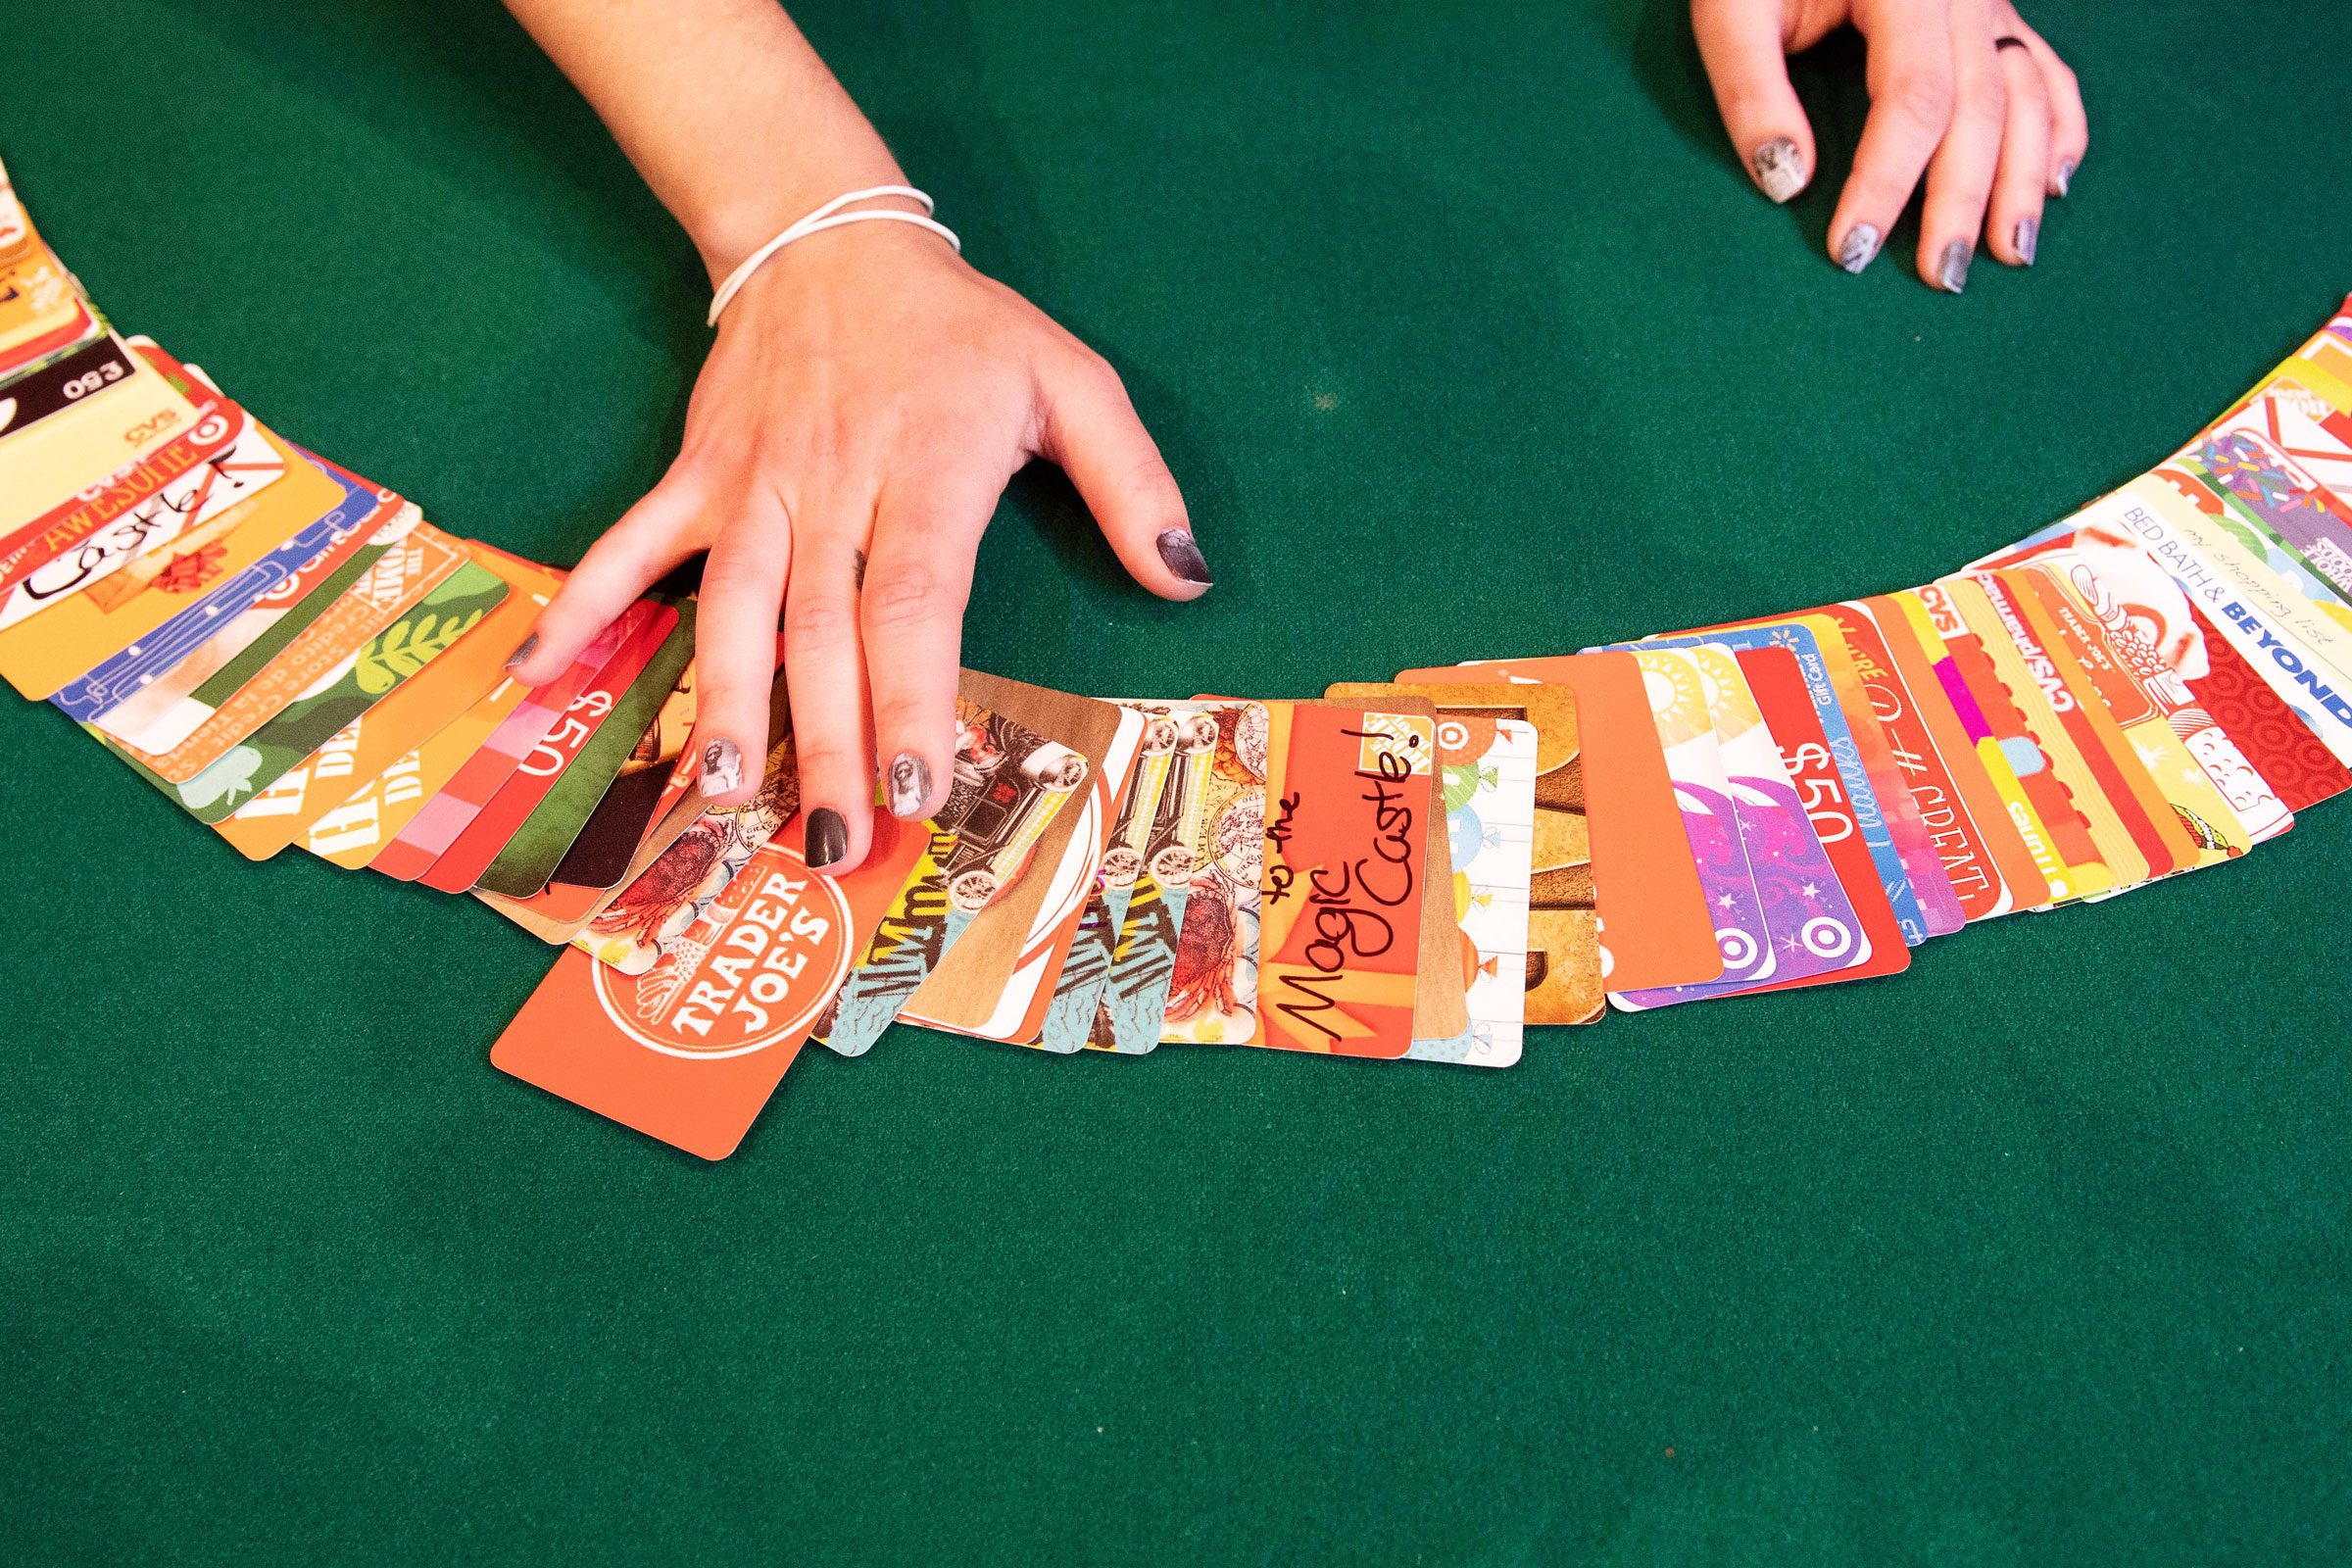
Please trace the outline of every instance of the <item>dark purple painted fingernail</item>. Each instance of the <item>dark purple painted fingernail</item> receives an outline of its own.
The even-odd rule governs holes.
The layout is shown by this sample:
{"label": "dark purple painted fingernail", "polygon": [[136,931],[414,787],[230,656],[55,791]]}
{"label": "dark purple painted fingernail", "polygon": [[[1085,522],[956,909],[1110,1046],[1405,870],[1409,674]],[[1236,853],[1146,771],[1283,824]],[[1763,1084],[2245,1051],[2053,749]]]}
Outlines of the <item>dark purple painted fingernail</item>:
{"label": "dark purple painted fingernail", "polygon": [[1942,252],[1937,272],[1938,283],[1947,291],[1958,295],[1964,290],[1973,259],[1973,246],[1964,241],[1953,241]]}
{"label": "dark purple painted fingernail", "polygon": [[1213,581],[1194,535],[1189,531],[1171,528],[1159,534],[1156,541],[1157,552],[1167,568],[1184,581],[1204,586],[1211,586]]}
{"label": "dark purple painted fingernail", "polygon": [[811,870],[821,870],[841,860],[847,853],[848,841],[846,821],[838,811],[830,808],[818,808],[810,811],[806,829],[804,858]]}
{"label": "dark purple painted fingernail", "polygon": [[514,670],[527,661],[539,645],[540,641],[539,633],[533,632],[526,636],[506,662],[504,667],[510,671]]}

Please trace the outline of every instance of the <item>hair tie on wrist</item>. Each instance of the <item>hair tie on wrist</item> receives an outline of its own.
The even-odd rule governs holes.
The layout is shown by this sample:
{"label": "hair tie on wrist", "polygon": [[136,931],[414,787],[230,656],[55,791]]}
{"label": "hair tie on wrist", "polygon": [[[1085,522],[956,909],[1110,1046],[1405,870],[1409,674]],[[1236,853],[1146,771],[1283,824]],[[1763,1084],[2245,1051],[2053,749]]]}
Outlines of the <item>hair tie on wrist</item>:
{"label": "hair tie on wrist", "polygon": [[[960,254],[960,237],[929,215],[935,210],[934,200],[923,191],[905,185],[883,185],[845,193],[816,208],[752,253],[728,275],[715,292],[707,317],[707,325],[715,326],[724,309],[757,270],[783,248],[806,235],[858,221],[885,220],[913,224],[941,236]],[[884,197],[901,197],[920,202],[923,212],[918,214],[896,209],[842,211],[855,203]]]}

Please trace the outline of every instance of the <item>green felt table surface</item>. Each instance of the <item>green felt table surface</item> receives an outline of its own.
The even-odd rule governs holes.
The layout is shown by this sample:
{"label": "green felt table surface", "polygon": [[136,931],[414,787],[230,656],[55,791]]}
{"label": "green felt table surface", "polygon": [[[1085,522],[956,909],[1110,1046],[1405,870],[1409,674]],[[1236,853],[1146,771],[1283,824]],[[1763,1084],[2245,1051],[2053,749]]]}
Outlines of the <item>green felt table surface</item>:
{"label": "green felt table surface", "polygon": [[[2352,1108],[2342,955],[2352,804],[2318,809],[2243,862],[2091,907],[1999,921],[1927,946],[1901,978],[1543,1031],[1508,1073],[1197,1050],[1065,1060],[901,1029],[861,1061],[805,1055],[737,1157],[707,1166],[503,1077],[484,1058],[551,955],[481,907],[291,855],[249,867],[45,707],[0,703],[10,946],[0,1018],[0,1559],[27,1563],[293,1561],[2306,1563],[2352,1553]],[[2148,467],[2311,332],[2352,284],[2352,151],[2338,114],[2352,17],[2343,5],[2034,4],[2031,15],[2083,74],[2092,150],[2027,274],[1983,260],[1960,299],[1915,281],[1910,222],[1860,279],[1823,259],[1834,180],[1781,210],[1757,197],[1721,135],[1677,4],[1670,4],[822,3],[804,21],[982,267],[1021,289],[1116,362],[1186,489],[1218,586],[1189,608],[1133,589],[1057,475],[1019,478],[982,548],[967,659],[1003,674],[1093,692],[1304,694],[1413,664],[1545,651],[1919,583]],[[290,435],[415,498],[444,527],[564,564],[662,469],[707,335],[693,255],[566,85],[487,0],[11,0],[0,148],[43,230],[122,327],[152,333]],[[1799,64],[1828,162],[1842,169],[1865,109],[1851,39]]]}

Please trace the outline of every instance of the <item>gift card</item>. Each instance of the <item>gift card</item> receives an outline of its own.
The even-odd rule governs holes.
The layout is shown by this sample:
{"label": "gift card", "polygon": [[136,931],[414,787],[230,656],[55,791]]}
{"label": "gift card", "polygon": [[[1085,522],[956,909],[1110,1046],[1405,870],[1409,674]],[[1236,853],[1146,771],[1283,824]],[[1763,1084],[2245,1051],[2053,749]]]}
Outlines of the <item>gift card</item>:
{"label": "gift card", "polygon": [[0,497],[6,498],[0,525],[11,529],[67,502],[78,492],[157,450],[199,423],[198,408],[164,376],[142,360],[135,360],[129,374],[55,416],[0,437]]}
{"label": "gift card", "polygon": [[[1583,752],[1574,694],[1565,684],[1499,681],[1481,684],[1338,683],[1327,690],[1329,699],[1370,702],[1390,693],[1431,700],[1441,714],[1464,720],[1480,715],[1531,724],[1539,740],[1533,819],[1529,823],[1531,860],[1523,901],[1531,910],[1528,932],[1515,935],[1512,943],[1528,958],[1524,977],[1523,1023],[1578,1024],[1595,1021],[1605,1007],[1590,827],[1586,816]],[[1447,811],[1454,811],[1456,790],[1448,774]],[[1499,808],[1515,823],[1515,807],[1489,805],[1489,813]],[[1488,915],[1485,926],[1492,932],[1498,917]]]}
{"label": "gift card", "polygon": [[[249,588],[235,581],[223,587],[212,636],[201,639],[167,664],[151,653],[161,638],[189,620],[189,612],[61,691],[52,701],[64,706],[90,685],[102,682],[121,696],[93,692],[101,710],[85,715],[107,734],[146,753],[168,753],[186,739],[220,705],[268,667],[305,629],[353,589],[420,520],[416,508],[366,491],[241,574],[260,577],[260,591],[239,610]],[[297,563],[294,549],[321,539],[326,543]],[[190,624],[185,635],[193,640],[203,626]]]}
{"label": "gift card", "polygon": [[286,471],[288,458],[243,411],[217,401],[205,405],[194,427],[0,537],[0,618],[20,619],[87,586],[142,553],[165,544],[256,494]]}
{"label": "gift card", "polygon": [[1968,574],[1965,580],[1982,594],[2062,729],[2084,761],[2102,797],[2113,808],[2134,847],[2146,859],[2150,879],[2194,866],[2199,849],[2156,787],[2145,761],[2133,752],[2086,677],[2027,598],[2021,599],[2013,584],[1993,573]]}
{"label": "gift card", "polygon": [[[1430,822],[1442,812],[1434,717],[1427,711],[1394,711],[1324,703],[1267,704],[1266,771],[1258,887],[1259,965],[1253,1044],[1287,1050],[1382,1058],[1404,1056],[1417,1035],[1416,995],[1423,972],[1422,921],[1428,906]],[[1458,953],[1455,930],[1448,921],[1444,944]]]}
{"label": "gift card", "polygon": [[[463,544],[420,522],[282,650],[238,686],[218,682],[210,692],[201,689],[172,712],[157,739],[180,738],[167,751],[157,754],[118,740],[110,743],[159,777],[175,784],[188,783],[228,754],[238,743],[351,663],[358,654],[402,621],[402,616],[467,564]],[[409,657],[405,632],[378,655],[399,662]]]}
{"label": "gift card", "polygon": [[469,890],[575,764],[583,747],[601,731],[614,708],[671,635],[679,617],[675,607],[658,602],[632,627],[617,650],[577,692],[555,722],[526,753],[511,774],[418,881],[441,892],[460,893]]}
{"label": "gift card", "polygon": [[1874,857],[1883,869],[1885,888],[1912,945],[1961,928],[1966,918],[1928,838],[1918,807],[1835,621],[1816,613],[1743,622],[1739,625],[1645,639],[1652,646],[1683,646],[1700,636],[1736,649],[1778,645],[1795,653],[1815,692],[1817,711],[1847,779],[1848,792]]}
{"label": "gift card", "polygon": [[866,859],[839,879],[810,873],[796,847],[799,827],[771,837],[649,971],[629,976],[575,950],[565,952],[493,1049],[490,1061],[501,1070],[706,1160],[731,1154],[776,1087],[910,868],[925,836],[919,829],[879,813]]}
{"label": "gift card", "polygon": [[1934,852],[1965,920],[1985,919],[2047,901],[2046,884],[1961,737],[1956,721],[1938,726],[1934,710],[1950,719],[1949,705],[1938,691],[1916,692],[1894,660],[1884,632],[1859,603],[1830,605],[1810,612],[1836,626],[1874,715],[1880,722]]}
{"label": "gift card", "polygon": [[1028,859],[1047,823],[1064,808],[1079,779],[1070,775],[1073,753],[1002,714],[993,713],[968,695],[957,696],[957,733],[949,796],[937,813],[923,824],[924,842],[844,987],[837,1005],[816,1025],[812,1037],[840,1054],[858,1055],[871,1047],[991,900],[1028,875]]}
{"label": "gift card", "polygon": [[[556,574],[487,552],[476,562],[507,585],[509,592],[472,632],[435,659],[216,827],[232,846],[250,858],[265,858],[296,841],[346,868],[362,867],[474,752],[525,694],[503,667],[558,589]],[[438,770],[416,766],[420,748],[431,762],[448,736]]]}
{"label": "gift card", "polygon": [[1201,705],[1217,728],[1217,744],[1200,774],[1200,794],[1185,851],[1190,871],[1185,884],[1176,956],[1160,1029],[1163,1043],[1206,1044],[1247,1042],[1255,1034],[1260,883],[1263,860],[1268,716],[1263,703],[1218,702]]}
{"label": "gift card", "polygon": [[461,641],[508,593],[508,585],[494,573],[467,564],[272,717],[193,778],[177,785],[161,779],[129,758],[124,759],[203,822],[216,825],[301,763],[335,735]]}
{"label": "gift card", "polygon": [[[1632,651],[1643,674],[1656,729],[1674,785],[1685,837],[1715,921],[1724,984],[1746,984],[1770,978],[1779,966],[1750,868],[1698,668],[1687,651],[1644,646]],[[1631,1011],[1657,1004],[1658,993],[1611,992],[1612,1003]]]}
{"label": "gift card", "polygon": [[[1085,1048],[1101,1033],[1102,1050],[1115,1049],[1104,1001],[1123,927],[1139,881],[1151,878],[1145,862],[1149,836],[1169,777],[1177,762],[1182,724],[1170,705],[1122,700],[1118,705],[1141,713],[1144,723],[1136,761],[1076,937],[1056,982],[1036,1045],[1062,1054]],[[1172,963],[1172,943],[1166,955]]]}
{"label": "gift card", "polygon": [[75,407],[96,393],[131,376],[136,363],[128,350],[109,332],[92,341],[78,344],[31,364],[0,380],[0,439],[32,426]]}
{"label": "gift card", "polygon": [[1785,977],[1742,988],[1697,987],[1668,994],[1688,1000],[1840,983],[1900,972],[1910,964],[1909,947],[1879,880],[1877,866],[1865,844],[1804,674],[1793,655],[1785,650],[1754,649],[1736,655],[1763,719],[1778,742],[1789,781],[1858,920],[1862,937],[1850,961],[1806,976]]}
{"label": "gift card", "polygon": [[[673,711],[671,698],[695,652],[695,604],[690,599],[677,606],[674,619],[633,680],[615,694],[612,708],[594,723],[548,792],[474,885],[512,897],[527,897],[543,888],[601,811],[605,801],[625,776],[649,780],[654,789],[634,792],[637,831],[627,848],[632,850],[660,805],[660,782],[673,771],[681,741],[674,717],[666,730],[661,727],[662,715]],[[569,744],[567,736],[553,733],[544,743]],[[610,685],[613,671],[609,669],[598,685]],[[693,707],[690,686],[685,707]]]}
{"label": "gift card", "polygon": [[[1903,606],[1882,597],[1838,607],[1857,612],[1859,629],[1866,627],[1931,745],[1974,836],[1961,835],[1949,850],[1939,845],[1950,882],[1972,919],[2044,906],[2054,898],[2047,876],[2064,870],[2008,765],[1955,673],[1948,684],[1937,668],[1950,662],[1937,638],[1934,657],[1927,653]],[[1936,807],[1924,780],[1913,788],[1934,832]],[[1985,898],[1986,881],[1997,883],[1998,896]],[[1982,844],[1981,857],[1969,854],[1970,843]]]}
{"label": "gift card", "polygon": [[2134,802],[2080,724],[2070,727],[2065,718],[2080,715],[2080,705],[2069,701],[2066,716],[2058,712],[2051,688],[2045,688],[2034,669],[2041,651],[2030,640],[2022,647],[1979,578],[1946,577],[1921,593],[1924,600],[1935,594],[1964,624],[1960,638],[1946,632],[1946,642],[1956,650],[1971,649],[1980,662],[1973,674],[1964,657],[1962,667],[1974,686],[1986,674],[1997,684],[2088,831],[2098,859],[2114,880],[2114,892],[2132,887],[2173,868],[2168,860],[2150,860],[2145,827]]}
{"label": "gift card", "polygon": [[628,645],[657,607],[641,599],[599,633],[556,679],[528,691],[478,750],[368,862],[369,869],[406,881],[418,880],[459,838],[559,720],[574,699],[624,646]]}
{"label": "gift card", "polygon": [[1131,780],[1146,726],[1142,713],[1110,704],[1118,714],[1118,726],[1085,782],[1061,810],[1071,821],[1070,830],[1005,979],[989,1015],[970,1025],[932,1021],[912,1009],[921,1004],[911,1001],[904,1018],[986,1039],[1022,1044],[1037,1043],[1059,975],[1078,937],[1088,891],[1095,883],[1108,849],[1107,833]]}
{"label": "gift card", "polygon": [[1217,715],[1199,703],[1170,702],[1146,706],[1147,711],[1165,711],[1175,729],[1175,750],[1156,807],[1143,833],[1140,863],[1121,917],[1102,1007],[1089,1047],[1131,1054],[1147,1054],[1159,1044],[1175,963],[1185,903],[1195,867],[1192,850],[1206,808],[1206,786],[1221,741]]}
{"label": "gift card", "polygon": [[616,886],[637,849],[678,799],[697,787],[699,769],[689,752],[699,710],[695,664],[690,659],[585,825],[548,879],[550,884],[595,892]]}
{"label": "gift card", "polygon": [[[2179,829],[2167,836],[2184,870],[2213,865],[2244,853],[2257,840],[2192,751],[2186,735],[2175,726],[2175,714],[2190,706],[2186,687],[2177,685],[2138,639],[2113,635],[2053,568],[2037,566],[1982,573],[1998,585],[2049,654],[2060,681],[2079,698],[2108,750],[2134,760],[2145,777],[2132,780],[2143,791],[2142,806],[2160,825]],[[2180,702],[2170,706],[2149,687],[2153,678],[2175,689]],[[2233,755],[2234,749],[2206,722],[2202,727]],[[2240,758],[2235,766],[2241,776],[2252,771]],[[2285,810],[2273,800],[2273,808],[2282,818]]]}
{"label": "gift card", "polygon": [[295,532],[285,543],[230,576],[136,643],[67,683],[49,701],[79,722],[92,722],[111,735],[136,745],[146,724],[174,705],[168,693],[191,693],[209,673],[244,649],[227,641],[239,637],[247,644],[281,613],[287,592],[327,562],[338,567],[360,552],[390,514],[384,498],[364,483],[333,476],[344,490],[335,507]]}
{"label": "gift card", "polygon": [[[1592,900],[1602,974],[1607,986],[1645,989],[1713,979],[1724,971],[1708,899],[1687,847],[1682,812],[1662,751],[1642,671],[1631,655],[1610,652],[1404,671],[1399,680],[1445,684],[1467,682],[1556,682],[1573,692],[1578,737],[1578,775],[1589,844]],[[1574,848],[1573,839],[1547,853],[1564,862],[1539,870],[1531,887],[1530,953],[1573,952],[1586,916],[1581,907],[1546,901],[1574,899],[1578,892],[1564,858]],[[1584,989],[1572,973],[1556,989],[1548,977],[1538,981],[1527,1000],[1529,1022],[1567,1021],[1561,1014],[1586,1016]]]}

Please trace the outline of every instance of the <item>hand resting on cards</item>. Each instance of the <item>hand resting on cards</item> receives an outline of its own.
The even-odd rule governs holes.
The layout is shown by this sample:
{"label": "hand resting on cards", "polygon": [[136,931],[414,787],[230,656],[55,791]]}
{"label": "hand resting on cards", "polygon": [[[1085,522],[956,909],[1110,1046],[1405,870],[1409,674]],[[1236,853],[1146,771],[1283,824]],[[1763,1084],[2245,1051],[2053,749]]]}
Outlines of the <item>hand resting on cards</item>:
{"label": "hand resting on cards", "polygon": [[[1110,366],[1017,294],[975,270],[941,237],[904,222],[868,221],[807,236],[768,258],[727,306],[692,397],[681,451],[662,479],[590,549],[547,612],[515,672],[526,683],[549,680],[654,581],[706,552],[697,637],[700,706],[694,741],[706,796],[720,806],[745,801],[760,783],[779,616],[809,865],[839,874],[866,853],[878,767],[894,814],[919,818],[941,807],[951,783],[960,632],[979,539],[1010,475],[1038,456],[1062,466],[1130,573],[1165,599],[1197,598],[1210,583],[1177,486]],[[594,106],[654,190],[693,237],[715,283],[789,224],[843,192],[906,182],[887,148],[773,0],[509,0],[510,7]]]}
{"label": "hand resting on cards", "polygon": [[2064,197],[2087,147],[2087,124],[2076,75],[2006,0],[1690,0],[1695,36],[1726,128],[1759,187],[1775,202],[1787,202],[1807,186],[1818,167],[1812,129],[1790,82],[1785,56],[1810,48],[1838,26],[1851,24],[1867,40],[1870,112],[1827,233],[1829,253],[1846,271],[1859,273],[1874,260],[1915,189],[1925,182],[1916,264],[1921,280],[1957,294],[1965,284],[1981,232],[1997,260],[2022,268],[2034,262],[2045,196]]}

